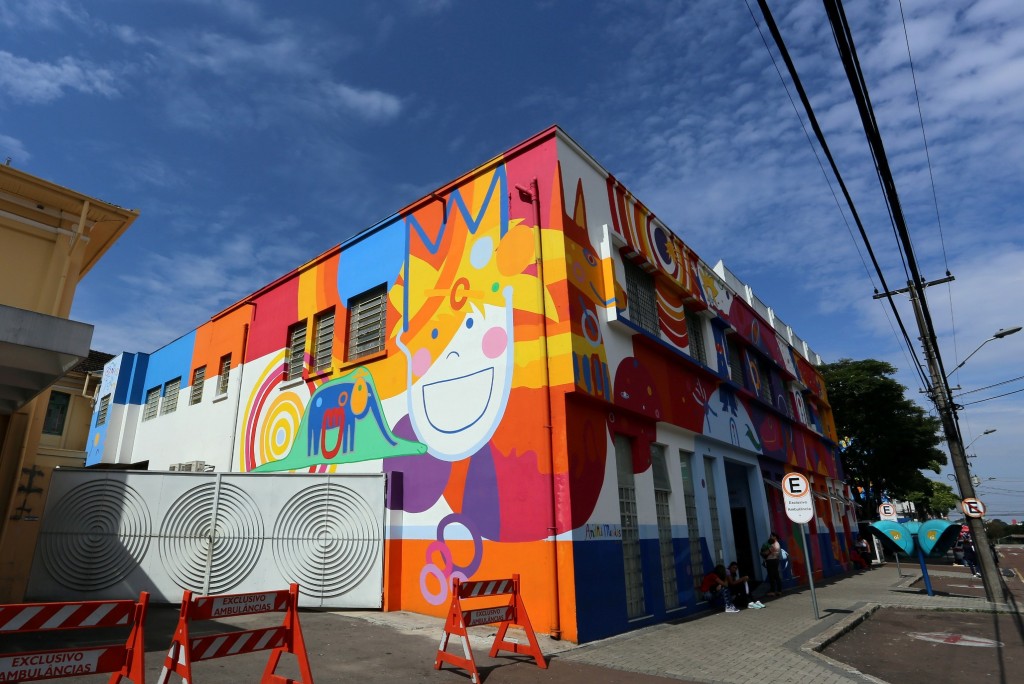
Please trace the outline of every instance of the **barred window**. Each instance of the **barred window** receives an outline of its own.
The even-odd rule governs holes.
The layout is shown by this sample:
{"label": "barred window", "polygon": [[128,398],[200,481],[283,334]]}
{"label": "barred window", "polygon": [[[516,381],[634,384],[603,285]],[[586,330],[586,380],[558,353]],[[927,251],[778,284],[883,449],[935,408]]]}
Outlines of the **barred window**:
{"label": "barred window", "polygon": [[95,422],[96,427],[102,426],[106,423],[109,409],[110,395],[108,394],[101,398],[97,413],[96,424]]}
{"label": "barred window", "polygon": [[354,359],[383,350],[385,345],[386,303],[386,290],[384,286],[380,286],[350,299],[348,304],[349,312],[349,335],[346,359]]}
{"label": "barred window", "polygon": [[305,349],[307,330],[307,322],[304,320],[290,326],[288,332],[288,350],[285,362],[285,380],[292,380],[302,377],[304,366]]}
{"label": "barred window", "polygon": [[727,338],[727,348],[730,377],[732,381],[741,386],[745,386],[742,358],[738,343],[734,342],[734,337]]}
{"label": "barred window", "polygon": [[231,365],[231,354],[227,354],[221,358],[219,368],[220,369],[217,386],[217,395],[221,396],[227,393],[229,382],[229,376]]}
{"label": "barred window", "polygon": [[704,332],[704,319],[695,313],[687,311],[685,317],[689,339],[689,355],[695,360],[706,366],[707,362]]}
{"label": "barred window", "polygon": [[203,393],[206,370],[206,366],[205,365],[194,370],[193,375],[190,396],[190,405],[194,405],[200,403],[202,399]]}
{"label": "barred window", "polygon": [[178,398],[180,390],[181,379],[180,377],[165,384],[164,391],[164,397],[161,410],[161,415],[172,413],[176,410]]}
{"label": "barred window", "polygon": [[335,310],[331,309],[317,314],[314,324],[313,372],[319,373],[331,370],[334,341]]}
{"label": "barred window", "polygon": [[149,420],[157,416],[160,400],[161,387],[157,386],[147,391],[145,406],[144,407],[142,420],[144,421]]}
{"label": "barred window", "polygon": [[627,293],[628,319],[642,329],[655,336],[659,334],[658,318],[654,278],[629,260],[624,259]]}

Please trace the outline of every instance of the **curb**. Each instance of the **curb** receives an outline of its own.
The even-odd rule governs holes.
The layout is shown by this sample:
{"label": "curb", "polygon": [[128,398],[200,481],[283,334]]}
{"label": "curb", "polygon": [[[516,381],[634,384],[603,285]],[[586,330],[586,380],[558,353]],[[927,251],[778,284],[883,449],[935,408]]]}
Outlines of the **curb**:
{"label": "curb", "polygon": [[801,652],[845,673],[863,678],[866,681],[878,684],[888,684],[886,681],[864,673],[850,665],[831,658],[821,652],[828,646],[869,618],[872,614],[882,607],[879,603],[869,603],[824,632],[804,643],[800,648]]}

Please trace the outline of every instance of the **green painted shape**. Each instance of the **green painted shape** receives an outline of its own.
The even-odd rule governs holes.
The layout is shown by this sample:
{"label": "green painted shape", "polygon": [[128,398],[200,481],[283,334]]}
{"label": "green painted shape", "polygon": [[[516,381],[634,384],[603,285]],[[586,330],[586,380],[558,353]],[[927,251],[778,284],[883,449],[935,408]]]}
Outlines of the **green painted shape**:
{"label": "green painted shape", "polygon": [[[286,456],[278,460],[262,464],[251,471],[264,473],[306,469],[322,465],[337,465],[389,458],[400,456],[419,455],[427,453],[427,446],[417,441],[406,440],[395,436],[386,422],[371,373],[364,367],[359,367],[346,375],[321,385],[314,393],[305,408],[295,440]],[[340,447],[333,458],[327,458],[322,451],[314,456],[310,454],[307,447],[307,439],[311,408],[318,398],[335,391],[341,385],[354,383],[360,380],[365,381],[369,387],[369,405],[365,414],[357,420],[353,442],[355,447],[345,453]],[[333,449],[342,439],[342,427],[334,427],[326,431],[326,446]],[[319,431],[315,437],[319,443]]]}

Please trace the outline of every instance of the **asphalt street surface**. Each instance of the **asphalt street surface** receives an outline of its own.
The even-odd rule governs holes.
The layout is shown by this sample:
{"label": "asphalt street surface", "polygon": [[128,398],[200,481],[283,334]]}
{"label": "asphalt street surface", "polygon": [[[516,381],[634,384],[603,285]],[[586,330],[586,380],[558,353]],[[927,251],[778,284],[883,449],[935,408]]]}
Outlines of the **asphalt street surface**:
{"label": "asphalt street surface", "polygon": [[[1004,582],[1011,592],[1010,611],[997,612],[985,599],[981,581],[948,561],[928,562],[934,596],[927,596],[917,563],[889,563],[858,574],[816,582],[820,617],[813,615],[807,587],[789,590],[782,598],[770,599],[765,610],[744,610],[737,614],[714,612],[640,630],[579,647],[538,635],[549,668],[542,671],[526,656],[487,657],[495,626],[472,628],[472,646],[485,683],[554,682],[573,684],[703,682],[740,684],[877,682],[972,683],[980,680],[1005,683],[1024,682],[1024,643],[1020,609],[1024,601],[1024,547],[1000,547],[1000,566],[1014,571]],[[460,684],[470,681],[466,672],[446,666],[440,671],[432,668],[443,624],[441,619],[407,613],[306,611],[299,612],[315,682],[325,683],[362,682],[421,682]],[[220,684],[259,681],[269,653],[261,652],[199,662],[194,667],[194,684]],[[0,637],[0,654],[45,649],[52,645],[77,646],[124,641],[126,631],[91,630]],[[156,683],[178,618],[178,607],[151,605],[146,627],[146,681]],[[281,613],[192,623],[192,637],[280,624]],[[290,677],[300,676],[293,659],[286,655],[277,673]],[[105,674],[52,680],[80,684],[107,681]],[[462,655],[457,639],[453,638],[448,651]]]}

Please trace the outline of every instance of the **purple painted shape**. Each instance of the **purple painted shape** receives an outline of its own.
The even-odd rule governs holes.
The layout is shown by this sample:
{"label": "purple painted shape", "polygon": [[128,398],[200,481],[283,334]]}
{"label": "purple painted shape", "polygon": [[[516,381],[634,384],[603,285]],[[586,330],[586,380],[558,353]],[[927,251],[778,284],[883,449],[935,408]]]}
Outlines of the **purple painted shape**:
{"label": "purple painted shape", "polygon": [[[384,459],[383,466],[391,484],[388,489],[386,505],[388,509],[416,513],[425,511],[438,501],[448,483],[451,472],[451,463],[435,458],[427,453],[422,455],[402,456]],[[411,440],[416,440],[408,415],[401,419],[392,430],[393,434],[399,437]]]}
{"label": "purple painted shape", "polygon": [[471,521],[477,533],[487,539],[498,540],[501,534],[500,497],[494,460],[490,445],[488,443],[472,456],[467,473],[463,498],[462,513],[465,518]]}

